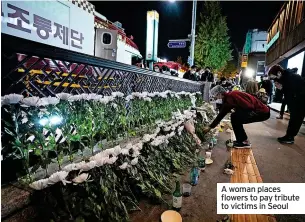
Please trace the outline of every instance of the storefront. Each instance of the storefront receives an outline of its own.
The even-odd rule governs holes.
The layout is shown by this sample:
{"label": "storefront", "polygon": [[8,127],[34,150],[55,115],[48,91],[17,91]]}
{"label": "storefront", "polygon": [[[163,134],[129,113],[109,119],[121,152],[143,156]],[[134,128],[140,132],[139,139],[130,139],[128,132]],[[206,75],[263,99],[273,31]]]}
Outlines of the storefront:
{"label": "storefront", "polygon": [[283,3],[283,5],[280,11],[274,20],[268,31],[268,35],[266,55],[266,71],[272,66],[276,64],[280,64],[285,68],[298,68],[297,73],[305,78],[305,58],[304,54],[305,48],[305,5],[304,1],[288,1]]}

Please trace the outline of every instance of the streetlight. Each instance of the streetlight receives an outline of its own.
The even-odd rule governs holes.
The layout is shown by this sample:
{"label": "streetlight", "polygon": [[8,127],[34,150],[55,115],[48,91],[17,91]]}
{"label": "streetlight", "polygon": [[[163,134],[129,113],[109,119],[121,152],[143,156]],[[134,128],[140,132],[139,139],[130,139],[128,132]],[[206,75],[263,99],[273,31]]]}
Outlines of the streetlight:
{"label": "streetlight", "polygon": [[192,23],[191,36],[191,40],[190,57],[190,66],[194,65],[194,54],[195,44],[195,40],[196,30],[195,32],[196,26],[196,16],[197,4],[197,0],[193,0],[192,18]]}
{"label": "streetlight", "polygon": [[[191,34],[187,37],[190,38],[191,43],[190,52],[190,66],[194,65],[194,53],[195,47],[196,27],[196,18],[197,4],[197,0],[193,0],[192,18]],[[175,0],[167,0],[170,2],[175,2]]]}

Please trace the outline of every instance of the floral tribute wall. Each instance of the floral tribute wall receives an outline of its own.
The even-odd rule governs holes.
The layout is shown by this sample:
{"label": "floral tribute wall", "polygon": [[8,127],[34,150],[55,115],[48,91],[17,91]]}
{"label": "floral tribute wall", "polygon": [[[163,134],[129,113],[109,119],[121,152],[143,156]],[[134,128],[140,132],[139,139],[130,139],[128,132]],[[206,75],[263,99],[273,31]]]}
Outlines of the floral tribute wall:
{"label": "floral tribute wall", "polygon": [[83,221],[129,221],[128,215],[130,211],[139,210],[138,201],[142,198],[148,198],[153,201],[166,203],[162,195],[171,191],[173,176],[183,172],[189,165],[194,163],[196,156],[196,142],[191,135],[186,132],[183,125],[187,121],[196,122],[196,112],[191,110],[191,107],[202,106],[208,111],[204,113],[201,123],[208,123],[214,114],[209,104],[204,103],[200,93],[176,92],[166,91],[151,93],[133,93],[127,96],[119,92],[115,92],[110,96],[104,96],[93,94],[74,95],[63,93],[47,98],[31,97],[25,98],[21,95],[12,94],[2,97],[2,163],[6,166],[14,166],[9,173],[15,176],[7,177],[7,181],[16,179],[24,186],[30,187],[33,193],[33,201],[38,205],[37,209],[42,216],[57,221],[74,220]]}

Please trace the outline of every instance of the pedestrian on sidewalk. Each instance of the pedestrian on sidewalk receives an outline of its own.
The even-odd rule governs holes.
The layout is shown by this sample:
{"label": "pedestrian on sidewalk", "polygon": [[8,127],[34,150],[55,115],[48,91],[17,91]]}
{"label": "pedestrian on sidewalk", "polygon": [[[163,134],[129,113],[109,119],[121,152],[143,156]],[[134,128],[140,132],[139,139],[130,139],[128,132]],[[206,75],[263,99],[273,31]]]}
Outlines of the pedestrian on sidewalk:
{"label": "pedestrian on sidewalk", "polygon": [[184,79],[193,80],[191,81],[196,81],[196,74],[197,68],[194,64],[189,71],[188,69],[187,73],[186,71],[185,74],[183,76]]}
{"label": "pedestrian on sidewalk", "polygon": [[290,118],[287,130],[285,136],[278,138],[278,142],[286,144],[294,144],[294,138],[298,133],[305,117],[305,80],[299,75],[290,70],[286,70],[279,65],[275,65],[271,67],[268,73],[269,78],[274,80],[276,88],[283,90],[284,98],[290,112]]}
{"label": "pedestrian on sidewalk", "polygon": [[224,117],[233,109],[235,110],[231,115],[231,123],[236,137],[236,141],[232,142],[235,148],[250,148],[251,146],[246,133],[243,127],[243,124],[247,124],[255,122],[261,122],[266,120],[270,118],[270,111],[269,107],[265,105],[256,97],[251,95],[244,92],[238,91],[227,92],[223,87],[219,86],[215,86],[210,92],[211,96],[217,99],[221,99],[223,101],[221,110],[215,119],[210,126],[203,128],[203,132],[206,133],[217,126]]}
{"label": "pedestrian on sidewalk", "polygon": [[249,94],[258,98],[263,104],[267,105],[268,101],[268,96],[264,88],[260,88],[262,89],[258,90],[258,85],[256,81],[252,80],[248,81],[247,83],[245,92]]}
{"label": "pedestrian on sidewalk", "polygon": [[256,81],[252,80],[249,80],[246,85],[246,87],[245,92],[251,95],[256,96],[257,96],[258,90],[258,83],[257,85]]}
{"label": "pedestrian on sidewalk", "polygon": [[[275,118],[279,119],[283,119],[284,114],[287,103],[284,96],[282,94],[283,99],[282,97],[282,102],[279,116]],[[297,74],[298,68],[294,68],[292,69],[287,69],[292,73]],[[287,108],[286,112],[289,112]],[[283,90],[279,90],[281,91]],[[284,92],[280,92],[282,93]]]}
{"label": "pedestrian on sidewalk", "polygon": [[272,80],[269,80],[267,76],[265,76],[264,75],[263,80],[260,84],[260,88],[264,88],[265,89],[267,93],[269,98],[268,103],[269,104],[271,104],[273,100],[273,93],[274,89]]}

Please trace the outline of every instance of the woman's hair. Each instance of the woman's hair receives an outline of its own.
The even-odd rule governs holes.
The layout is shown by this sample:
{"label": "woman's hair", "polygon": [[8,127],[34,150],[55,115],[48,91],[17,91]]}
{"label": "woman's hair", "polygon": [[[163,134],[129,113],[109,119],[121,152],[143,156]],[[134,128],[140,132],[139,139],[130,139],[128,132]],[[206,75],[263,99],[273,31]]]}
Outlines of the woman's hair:
{"label": "woman's hair", "polygon": [[247,82],[245,92],[252,95],[257,95],[258,91],[258,84],[254,81],[248,81],[248,84]]}

